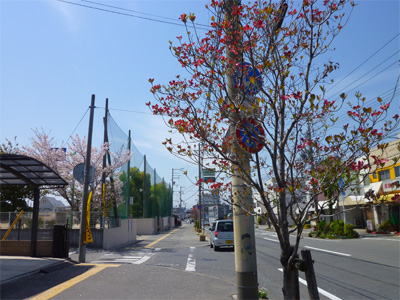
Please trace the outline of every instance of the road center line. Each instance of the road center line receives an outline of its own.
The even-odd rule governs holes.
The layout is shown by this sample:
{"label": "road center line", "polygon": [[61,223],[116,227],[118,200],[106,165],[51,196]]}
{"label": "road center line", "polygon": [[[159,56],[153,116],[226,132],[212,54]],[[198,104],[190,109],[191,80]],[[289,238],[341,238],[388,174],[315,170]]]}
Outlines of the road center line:
{"label": "road center line", "polygon": [[[325,296],[330,299],[335,300],[342,300],[342,299],[324,290],[320,288],[317,288],[319,293]],[[299,277],[299,282],[307,286],[307,281]],[[282,268],[278,268],[279,271],[283,272],[283,270]]]}
{"label": "road center line", "polygon": [[80,282],[88,278],[109,267],[118,267],[121,265],[117,264],[78,264],[73,267],[86,266],[94,266],[93,268],[82,274],[73,278],[46,291],[39,294],[34,297],[30,298],[32,300],[45,300],[50,299],[60,293]]}
{"label": "road center line", "polygon": [[330,253],[344,256],[348,256],[348,257],[352,256],[352,255],[344,253],[337,252],[323,249],[317,248],[306,246],[304,247],[306,248],[318,251]]}
{"label": "road center line", "polygon": [[185,226],[184,224],[181,228],[180,226],[179,228],[174,230],[162,237],[145,246],[144,248],[151,248],[151,247],[159,242],[170,235],[174,233]]}

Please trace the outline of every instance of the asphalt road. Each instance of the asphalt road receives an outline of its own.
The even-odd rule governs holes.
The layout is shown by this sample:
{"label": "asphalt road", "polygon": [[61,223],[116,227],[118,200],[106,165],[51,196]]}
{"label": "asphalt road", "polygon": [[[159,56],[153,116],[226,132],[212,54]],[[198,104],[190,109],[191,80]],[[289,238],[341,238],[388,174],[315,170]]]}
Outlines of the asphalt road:
{"label": "asphalt road", "polygon": [[[86,264],[72,264],[62,269],[49,269],[40,274],[33,275],[2,286],[0,299],[180,299],[232,299],[236,295],[234,253],[230,248],[216,252],[208,246],[208,241],[200,242],[191,225],[187,224],[181,228],[153,236],[144,236],[139,243],[111,251],[97,250],[88,250],[86,254]],[[315,262],[314,266],[320,291],[321,299],[400,299],[399,256],[400,237],[346,240],[326,240],[303,238],[301,242],[302,249],[310,249]],[[267,288],[269,299],[282,299],[282,274],[279,259],[279,246],[275,233],[256,228],[257,259],[259,286]],[[303,283],[304,275],[300,272],[300,291],[302,299],[308,299],[307,289]],[[78,253],[73,253],[70,258],[78,261]]]}
{"label": "asphalt road", "polygon": [[[307,249],[311,250],[316,276],[321,298],[334,299],[400,299],[400,236],[389,237],[365,238],[346,240],[327,240],[304,237],[301,241],[301,249]],[[279,261],[274,265],[273,258],[279,259],[279,244],[275,233],[256,230],[257,244],[257,256],[259,281],[261,286],[264,280],[268,283],[269,272],[276,274],[275,269],[265,273],[263,268],[271,265],[279,269]],[[300,282],[304,287],[305,278],[304,274],[300,272]],[[307,292],[301,291],[301,296],[307,296]]]}

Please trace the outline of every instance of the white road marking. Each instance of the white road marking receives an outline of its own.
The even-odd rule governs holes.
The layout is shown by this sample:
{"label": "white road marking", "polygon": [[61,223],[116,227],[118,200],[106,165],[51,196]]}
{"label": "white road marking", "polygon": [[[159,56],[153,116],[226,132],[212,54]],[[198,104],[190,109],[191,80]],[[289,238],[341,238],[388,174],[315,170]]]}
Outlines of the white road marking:
{"label": "white road marking", "polygon": [[152,257],[155,253],[149,253],[147,254],[140,259],[132,263],[135,264],[139,264],[143,263]]}
{"label": "white road marking", "polygon": [[268,238],[264,238],[262,239],[272,241],[278,243],[279,243],[279,240],[272,239]]}
{"label": "white road marking", "polygon": [[363,239],[370,240],[380,240],[391,241],[400,242],[400,239],[396,237],[390,239],[388,238],[374,238],[364,237],[361,239],[365,240]]}
{"label": "white road marking", "polygon": [[306,246],[304,247],[306,248],[318,251],[330,253],[344,256],[352,256],[352,255],[344,253],[337,252],[323,249],[317,248]]}
{"label": "white road marking", "polygon": [[190,247],[190,252],[187,261],[187,263],[185,271],[193,272],[195,271],[196,261],[194,258],[193,253],[195,247]]}
{"label": "white road marking", "polygon": [[[342,300],[342,299],[324,290],[320,288],[317,288],[319,293],[325,296],[330,299],[335,300]],[[299,277],[299,282],[307,286],[307,282],[303,279]],[[278,268],[279,271],[283,272],[283,270],[282,268]]]}

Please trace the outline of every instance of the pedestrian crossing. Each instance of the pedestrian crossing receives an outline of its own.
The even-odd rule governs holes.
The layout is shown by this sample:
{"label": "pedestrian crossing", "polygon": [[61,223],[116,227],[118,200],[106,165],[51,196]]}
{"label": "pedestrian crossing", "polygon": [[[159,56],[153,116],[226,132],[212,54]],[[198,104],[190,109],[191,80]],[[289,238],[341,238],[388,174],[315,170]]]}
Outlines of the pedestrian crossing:
{"label": "pedestrian crossing", "polygon": [[[133,250],[128,252],[124,254],[120,254],[117,252],[108,252],[99,257],[95,260],[91,261],[91,263],[96,264],[112,263],[113,264],[119,263],[120,264],[126,264],[139,265],[144,263],[148,261],[158,253],[164,252],[162,248],[156,248],[154,249],[145,249],[138,251]],[[196,264],[195,251],[196,247],[189,247],[189,251],[186,262],[185,271],[190,272],[196,272]],[[158,263],[157,265],[165,266],[165,264]],[[171,264],[167,266],[173,266],[177,267],[177,265]]]}
{"label": "pedestrian crossing", "polygon": [[111,263],[132,264],[141,264],[147,261],[157,253],[155,252],[139,252],[134,255],[122,255],[114,253],[107,253],[102,256],[96,260],[90,262],[93,263]]}

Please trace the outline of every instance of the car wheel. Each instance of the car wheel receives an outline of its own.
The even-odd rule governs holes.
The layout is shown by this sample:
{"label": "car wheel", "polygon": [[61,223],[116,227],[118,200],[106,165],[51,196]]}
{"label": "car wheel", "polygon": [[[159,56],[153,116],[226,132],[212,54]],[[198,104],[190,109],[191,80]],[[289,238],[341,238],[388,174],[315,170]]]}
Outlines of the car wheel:
{"label": "car wheel", "polygon": [[210,248],[213,248],[213,245],[211,241],[210,242]]}
{"label": "car wheel", "polygon": [[214,251],[218,251],[219,249],[219,247],[215,245],[214,246]]}

